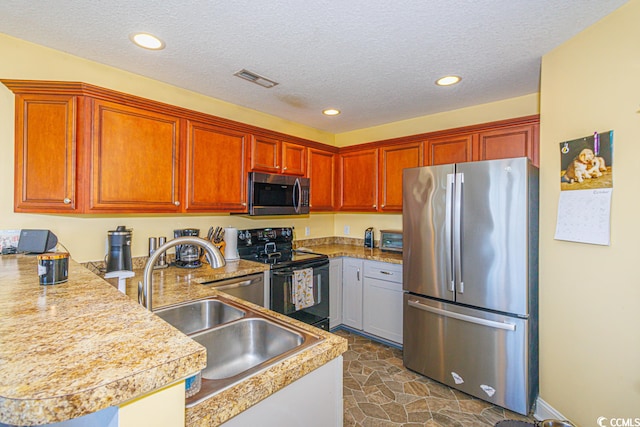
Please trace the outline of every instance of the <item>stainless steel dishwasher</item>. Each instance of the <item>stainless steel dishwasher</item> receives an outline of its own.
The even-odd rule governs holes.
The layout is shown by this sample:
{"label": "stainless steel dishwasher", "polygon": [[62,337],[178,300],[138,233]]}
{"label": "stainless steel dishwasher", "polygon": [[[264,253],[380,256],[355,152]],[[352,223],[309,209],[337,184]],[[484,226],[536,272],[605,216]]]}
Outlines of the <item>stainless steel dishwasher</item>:
{"label": "stainless steel dishwasher", "polygon": [[259,305],[264,307],[265,295],[264,273],[255,273],[257,274],[246,275],[218,281],[206,282],[202,284],[212,286],[217,290],[242,299]]}

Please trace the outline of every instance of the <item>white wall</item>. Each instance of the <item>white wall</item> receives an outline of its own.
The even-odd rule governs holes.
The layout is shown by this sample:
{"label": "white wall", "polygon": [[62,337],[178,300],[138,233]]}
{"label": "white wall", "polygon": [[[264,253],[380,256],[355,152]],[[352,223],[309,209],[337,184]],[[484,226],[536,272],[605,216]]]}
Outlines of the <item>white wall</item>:
{"label": "white wall", "polygon": [[[640,278],[636,267],[640,261],[640,214],[640,159],[640,0],[632,1],[544,57],[542,65],[541,106],[541,149],[540,264],[540,338],[541,397],[562,414],[582,426],[596,426],[598,417],[606,417],[605,426],[611,425],[611,418],[640,418]],[[613,193],[610,246],[599,246],[554,240],[554,235],[560,186],[559,180],[560,162],[559,142],[614,129]]]}

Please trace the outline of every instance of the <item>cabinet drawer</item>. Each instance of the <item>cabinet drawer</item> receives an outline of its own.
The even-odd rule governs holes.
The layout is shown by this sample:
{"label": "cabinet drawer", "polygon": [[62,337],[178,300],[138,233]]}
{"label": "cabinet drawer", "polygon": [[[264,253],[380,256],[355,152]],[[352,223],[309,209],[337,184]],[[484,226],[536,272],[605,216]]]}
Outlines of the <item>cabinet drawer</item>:
{"label": "cabinet drawer", "polygon": [[402,265],[373,261],[366,261],[364,267],[364,276],[392,282],[402,284]]}

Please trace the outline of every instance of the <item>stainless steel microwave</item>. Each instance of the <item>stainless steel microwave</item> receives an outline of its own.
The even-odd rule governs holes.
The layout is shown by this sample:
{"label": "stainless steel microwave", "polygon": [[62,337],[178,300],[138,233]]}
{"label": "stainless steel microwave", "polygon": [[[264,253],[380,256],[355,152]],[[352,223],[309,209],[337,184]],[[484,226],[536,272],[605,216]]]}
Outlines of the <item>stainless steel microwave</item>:
{"label": "stainless steel microwave", "polygon": [[248,182],[249,215],[255,216],[266,215],[297,215],[309,213],[309,194],[310,182],[309,178],[284,175],[250,172]]}

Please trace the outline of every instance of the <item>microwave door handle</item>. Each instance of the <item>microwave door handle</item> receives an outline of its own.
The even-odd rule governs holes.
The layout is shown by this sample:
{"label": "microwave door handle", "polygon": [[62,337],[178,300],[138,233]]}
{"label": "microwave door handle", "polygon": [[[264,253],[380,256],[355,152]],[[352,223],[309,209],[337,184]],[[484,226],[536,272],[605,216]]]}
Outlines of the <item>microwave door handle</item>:
{"label": "microwave door handle", "polygon": [[[302,192],[300,183],[299,178],[296,178],[294,183],[293,200],[294,209],[296,213],[299,213],[301,205]],[[296,194],[297,192],[297,196],[296,198]]]}

